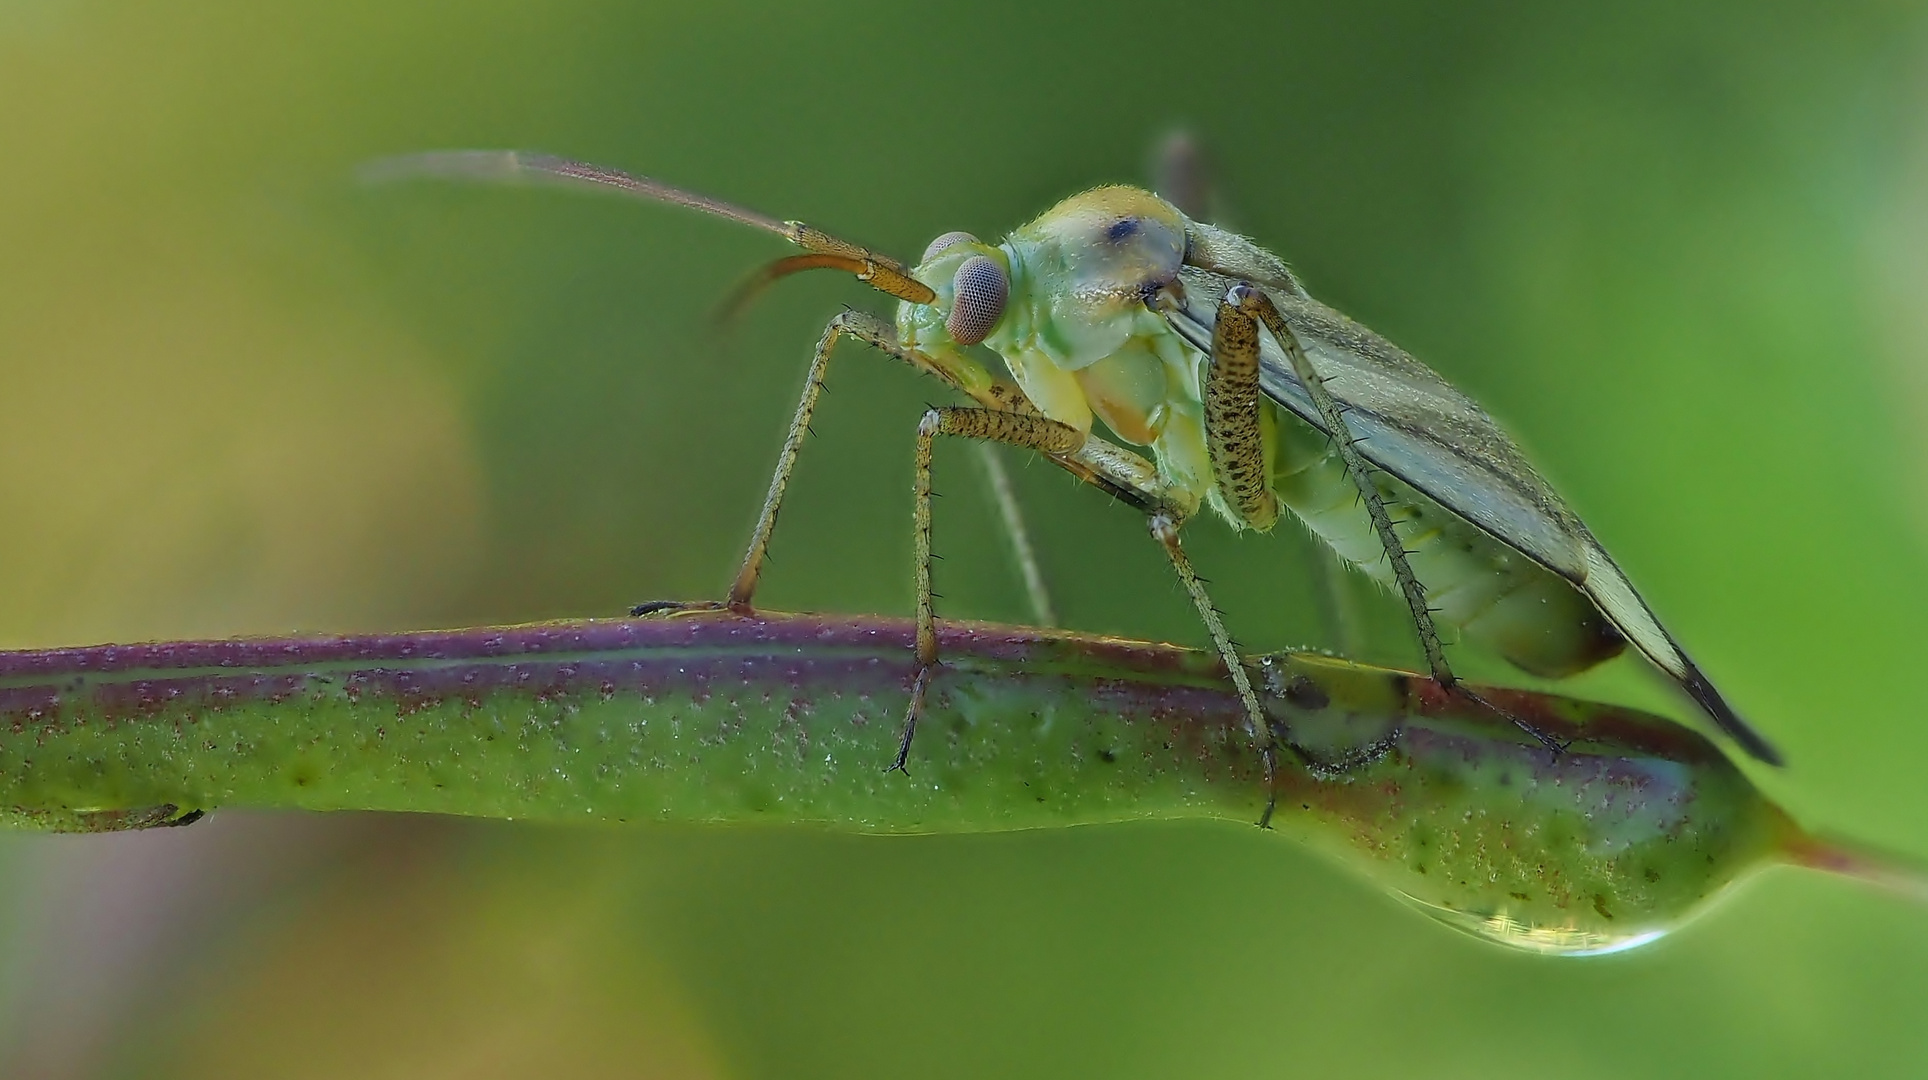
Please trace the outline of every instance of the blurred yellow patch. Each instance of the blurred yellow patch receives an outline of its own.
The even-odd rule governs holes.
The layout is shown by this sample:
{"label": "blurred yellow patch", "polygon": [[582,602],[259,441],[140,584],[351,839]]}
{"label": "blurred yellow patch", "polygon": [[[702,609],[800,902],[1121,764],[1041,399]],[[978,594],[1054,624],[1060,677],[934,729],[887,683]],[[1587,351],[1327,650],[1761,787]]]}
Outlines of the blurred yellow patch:
{"label": "blurred yellow patch", "polygon": [[385,626],[434,604],[461,585],[479,558],[479,476],[465,423],[452,391],[407,343],[366,325],[334,325],[280,308],[249,281],[213,269],[161,265],[128,270],[123,281],[100,281],[81,274],[36,282],[40,302],[0,326],[0,349],[10,356],[5,437],[0,443],[0,499],[11,525],[0,537],[0,642],[16,645],[172,636]]}

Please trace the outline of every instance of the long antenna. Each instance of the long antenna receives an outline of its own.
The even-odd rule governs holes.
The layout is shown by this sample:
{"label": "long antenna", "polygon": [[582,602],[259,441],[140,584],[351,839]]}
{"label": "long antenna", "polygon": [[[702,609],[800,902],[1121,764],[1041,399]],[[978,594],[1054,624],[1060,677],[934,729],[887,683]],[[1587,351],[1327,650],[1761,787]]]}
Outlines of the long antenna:
{"label": "long antenna", "polygon": [[365,184],[424,178],[505,183],[531,182],[618,192],[636,198],[685,207],[779,235],[815,254],[839,257],[818,265],[846,270],[880,291],[913,303],[930,303],[935,292],[913,278],[902,263],[826,233],[802,222],[781,220],[726,202],[622,171],[545,154],[508,150],[456,150],[427,152],[381,159],[362,165],[357,174]]}

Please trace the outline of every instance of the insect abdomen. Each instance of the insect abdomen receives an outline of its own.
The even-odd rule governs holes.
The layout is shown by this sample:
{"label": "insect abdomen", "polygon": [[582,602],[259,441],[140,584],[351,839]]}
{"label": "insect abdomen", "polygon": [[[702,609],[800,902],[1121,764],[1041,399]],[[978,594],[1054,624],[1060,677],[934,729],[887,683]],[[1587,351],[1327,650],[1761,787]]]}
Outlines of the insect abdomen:
{"label": "insect abdomen", "polygon": [[[1594,605],[1567,581],[1381,472],[1374,477],[1408,552],[1409,561],[1439,622],[1452,626],[1521,669],[1543,677],[1557,678],[1581,672],[1621,652],[1626,642]],[[1391,567],[1344,466],[1325,436],[1292,416],[1280,416],[1273,484],[1280,501],[1344,560],[1388,588],[1394,584]]]}

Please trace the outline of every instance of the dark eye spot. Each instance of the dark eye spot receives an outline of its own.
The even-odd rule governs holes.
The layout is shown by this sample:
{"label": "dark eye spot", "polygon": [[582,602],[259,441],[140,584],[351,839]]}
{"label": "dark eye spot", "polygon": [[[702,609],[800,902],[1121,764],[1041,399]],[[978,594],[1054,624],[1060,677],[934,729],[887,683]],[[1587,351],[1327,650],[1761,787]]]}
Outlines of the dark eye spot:
{"label": "dark eye spot", "polygon": [[1106,236],[1109,241],[1114,243],[1121,242],[1135,235],[1140,231],[1141,225],[1140,220],[1134,217],[1127,217],[1119,220],[1111,225],[1106,232]]}

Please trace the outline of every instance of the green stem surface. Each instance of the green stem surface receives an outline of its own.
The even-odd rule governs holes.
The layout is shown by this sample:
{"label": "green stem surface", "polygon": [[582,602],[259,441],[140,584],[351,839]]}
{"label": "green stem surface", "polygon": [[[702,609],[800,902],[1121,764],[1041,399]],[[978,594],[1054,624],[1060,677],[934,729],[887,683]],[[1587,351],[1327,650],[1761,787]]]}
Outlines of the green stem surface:
{"label": "green stem surface", "polygon": [[1225,670],[1213,656],[1175,647],[1001,626],[949,623],[906,774],[891,773],[913,669],[910,623],[889,619],[705,612],[623,621],[576,622],[384,636],[179,643],[0,653],[0,818],[19,828],[94,830],[169,824],[200,810],[235,807],[408,811],[555,821],[793,822],[884,832],[989,831],[1151,818],[1259,819],[1269,795],[1277,797],[1276,833],[1316,845],[1456,925],[1511,944],[1551,951],[1601,951],[1656,937],[1752,868],[1816,848],[1709,741],[1651,714],[1542,694],[1492,689],[1480,693],[1571,747],[1556,757],[1507,719],[1416,675],[1300,653],[1259,657],[1251,671],[1286,747],[1270,793]]}

